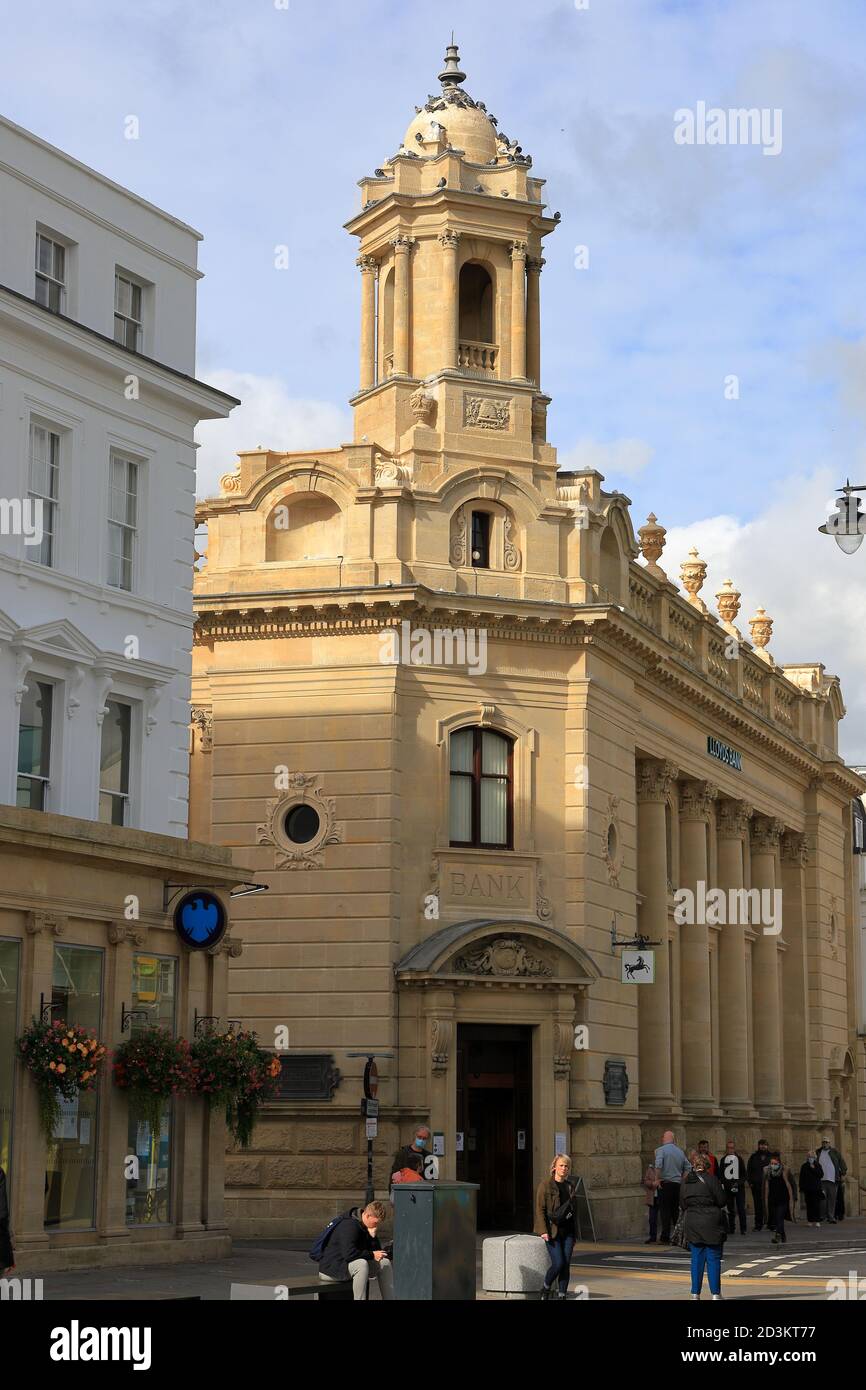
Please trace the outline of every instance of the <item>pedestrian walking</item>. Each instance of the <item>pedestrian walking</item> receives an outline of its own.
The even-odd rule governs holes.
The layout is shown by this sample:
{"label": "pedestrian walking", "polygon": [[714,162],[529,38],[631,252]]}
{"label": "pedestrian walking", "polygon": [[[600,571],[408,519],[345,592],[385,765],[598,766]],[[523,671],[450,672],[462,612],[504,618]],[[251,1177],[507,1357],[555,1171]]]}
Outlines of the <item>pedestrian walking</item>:
{"label": "pedestrian walking", "polygon": [[752,1193],[754,1206],[754,1232],[762,1230],[765,1220],[765,1213],[763,1195],[764,1186],[763,1181],[765,1169],[769,1163],[770,1157],[768,1141],[764,1139],[760,1139],[756,1150],[750,1157],[747,1164],[747,1179]]}
{"label": "pedestrian walking", "polygon": [[727,1235],[726,1200],[722,1184],[710,1173],[706,1156],[698,1153],[692,1168],[682,1179],[680,1199],[684,1215],[684,1241],[689,1247],[691,1259],[691,1299],[700,1299],[705,1269],[712,1298],[716,1301],[721,1300],[721,1265],[724,1241]]}
{"label": "pedestrian walking", "polygon": [[690,1164],[685,1152],[675,1143],[673,1131],[667,1130],[662,1136],[662,1145],[655,1151],[654,1164],[659,1181],[659,1206],[661,1222],[661,1235],[659,1243],[670,1244],[671,1226],[676,1224],[680,1202],[680,1191],[683,1175],[690,1170]]}
{"label": "pedestrian walking", "polygon": [[540,1183],[536,1193],[534,1232],[546,1241],[550,1266],[545,1276],[541,1299],[547,1301],[553,1297],[554,1283],[558,1284],[558,1300],[567,1299],[571,1257],[575,1241],[574,1194],[576,1185],[570,1178],[571,1160],[568,1155],[557,1153],[551,1163],[549,1177]]}
{"label": "pedestrian walking", "polygon": [[746,1195],[746,1163],[736,1149],[736,1141],[729,1138],[726,1142],[726,1151],[719,1163],[719,1176],[726,1199],[726,1210],[729,1234],[735,1234],[735,1209],[739,1224],[740,1235],[745,1235],[747,1230]]}
{"label": "pedestrian walking", "polygon": [[811,1226],[820,1228],[822,1190],[822,1177],[815,1150],[810,1150],[800,1170],[799,1181],[799,1188],[805,1199],[807,1223]]}
{"label": "pedestrian walking", "polygon": [[659,1208],[659,1179],[653,1164],[648,1164],[643,1179],[643,1184],[645,1191],[645,1201],[647,1208],[649,1227],[648,1239],[644,1243],[656,1243],[657,1239],[658,1212]]}
{"label": "pedestrian walking", "polygon": [[786,1243],[785,1222],[786,1216],[790,1213],[791,1221],[796,1220],[793,1190],[789,1170],[783,1165],[780,1151],[776,1150],[770,1153],[770,1160],[764,1171],[763,1188],[763,1204],[774,1232],[771,1243]]}
{"label": "pedestrian walking", "polygon": [[830,1224],[836,1224],[837,1219],[836,1212],[838,1188],[847,1171],[847,1167],[839,1151],[832,1147],[830,1137],[825,1135],[822,1139],[820,1149],[817,1153],[822,1179],[822,1186],[827,1205],[827,1219]]}

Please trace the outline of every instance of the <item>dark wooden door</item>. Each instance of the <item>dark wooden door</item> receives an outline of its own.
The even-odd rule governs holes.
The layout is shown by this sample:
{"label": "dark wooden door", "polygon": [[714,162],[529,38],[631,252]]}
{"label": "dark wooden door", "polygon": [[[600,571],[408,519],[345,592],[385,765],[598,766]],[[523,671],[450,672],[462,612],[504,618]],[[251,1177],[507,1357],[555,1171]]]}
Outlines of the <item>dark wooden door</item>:
{"label": "dark wooden door", "polygon": [[457,1060],[457,1130],[464,1134],[464,1150],[457,1154],[457,1178],[479,1183],[478,1224],[481,1230],[530,1230],[532,1213],[531,1056],[531,1030],[527,1027],[465,1024],[458,1027]]}

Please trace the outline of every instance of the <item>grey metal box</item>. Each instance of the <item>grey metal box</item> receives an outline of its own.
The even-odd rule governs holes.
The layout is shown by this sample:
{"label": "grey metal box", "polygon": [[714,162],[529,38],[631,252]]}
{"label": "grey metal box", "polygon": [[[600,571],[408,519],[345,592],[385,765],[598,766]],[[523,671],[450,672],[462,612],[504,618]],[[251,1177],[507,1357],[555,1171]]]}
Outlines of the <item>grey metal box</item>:
{"label": "grey metal box", "polygon": [[476,1241],[478,1184],[454,1181],[437,1180],[396,1184],[392,1191],[394,1206],[394,1270],[396,1299],[411,1301],[449,1300],[454,1301],[474,1300],[476,1296]]}

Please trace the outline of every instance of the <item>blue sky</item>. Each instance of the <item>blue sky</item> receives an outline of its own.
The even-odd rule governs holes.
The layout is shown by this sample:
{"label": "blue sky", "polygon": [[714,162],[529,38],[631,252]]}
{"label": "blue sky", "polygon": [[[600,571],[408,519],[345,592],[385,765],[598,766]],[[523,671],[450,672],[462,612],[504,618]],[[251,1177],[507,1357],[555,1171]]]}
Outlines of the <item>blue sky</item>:
{"label": "blue sky", "polygon": [[[3,113],[202,230],[198,374],[245,398],[233,422],[202,430],[202,487],[209,492],[238,447],[316,448],[349,438],[347,399],[356,387],[359,290],[355,243],[341,226],[358,207],[357,179],[395,151],[415,110],[433,90],[453,23],[470,91],[532,157],[562,224],[547,241],[542,281],[543,385],[553,398],[548,430],[565,466],[591,462],[633,499],[636,528],[651,508],[672,531],[663,562],[674,577],[692,542],[710,562],[707,601],[730,569],[744,596],[741,627],[760,602],[777,618],[772,649],[780,661],[822,660],[845,679],[848,755],[866,760],[866,666],[858,631],[866,614],[866,547],[851,560],[814,530],[843,477],[866,482],[866,268],[862,232],[866,155],[866,13],[862,0],[592,0],[580,11],[573,0],[454,4],[288,0],[141,0],[133,6],[45,2],[25,10],[3,1],[0,88]],[[673,141],[674,111],[699,103],[782,109],[782,151],[774,158],[754,146],[679,146]],[[274,270],[274,246],[289,246],[290,270]],[[139,116],[140,140],[124,140],[124,118]],[[576,245],[589,247],[589,269],[574,268]],[[725,378],[739,378],[739,400],[725,399]]]}

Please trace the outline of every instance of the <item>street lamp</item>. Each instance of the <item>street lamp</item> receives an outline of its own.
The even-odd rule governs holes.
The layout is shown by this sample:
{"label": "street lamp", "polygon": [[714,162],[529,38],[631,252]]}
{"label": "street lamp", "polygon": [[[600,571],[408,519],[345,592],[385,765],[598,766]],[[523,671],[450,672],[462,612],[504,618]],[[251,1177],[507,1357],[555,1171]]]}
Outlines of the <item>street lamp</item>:
{"label": "street lamp", "polygon": [[833,536],[841,550],[847,554],[854,554],[861,544],[866,533],[866,516],[862,513],[859,498],[854,495],[858,492],[866,491],[866,485],[851,485],[848,479],[843,488],[837,490],[844,495],[836,500],[837,513],[829,516],[826,523],[818,528],[821,533]]}

